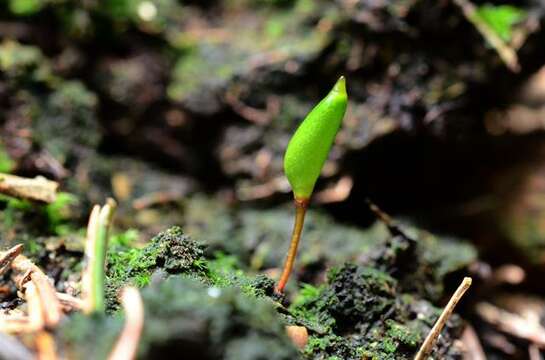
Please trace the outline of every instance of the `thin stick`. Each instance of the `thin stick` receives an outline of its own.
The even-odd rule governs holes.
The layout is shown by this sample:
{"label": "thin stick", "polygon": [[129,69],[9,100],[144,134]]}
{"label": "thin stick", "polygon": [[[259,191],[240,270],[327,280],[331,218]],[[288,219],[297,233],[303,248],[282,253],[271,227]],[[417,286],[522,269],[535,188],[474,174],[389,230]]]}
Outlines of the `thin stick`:
{"label": "thin stick", "polygon": [[128,287],[123,290],[121,297],[121,300],[126,318],[125,325],[113,349],[108,358],[108,360],[130,360],[135,359],[144,323],[144,308],[141,296],[137,288],[133,287]]}
{"label": "thin stick", "polygon": [[443,311],[429,333],[415,357],[414,360],[425,360],[429,355],[437,339],[458,302],[460,301],[462,297],[469,288],[471,286],[472,280],[470,277],[465,277],[443,310]]}
{"label": "thin stick", "polygon": [[308,200],[297,200],[296,198],[295,202],[296,212],[295,221],[292,234],[290,245],[285,263],[281,277],[277,285],[276,290],[277,293],[283,293],[285,287],[289,279],[294,264],[301,235],[304,223],[304,220],[308,204]]}

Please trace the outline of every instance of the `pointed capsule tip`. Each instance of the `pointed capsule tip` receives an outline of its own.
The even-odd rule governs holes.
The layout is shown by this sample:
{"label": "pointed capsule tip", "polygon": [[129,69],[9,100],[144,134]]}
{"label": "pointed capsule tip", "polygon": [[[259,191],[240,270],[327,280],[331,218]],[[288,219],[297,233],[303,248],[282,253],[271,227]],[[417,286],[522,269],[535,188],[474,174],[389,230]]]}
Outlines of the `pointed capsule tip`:
{"label": "pointed capsule tip", "polygon": [[333,88],[333,91],[340,93],[346,94],[346,81],[344,76],[340,76],[340,77],[335,84]]}

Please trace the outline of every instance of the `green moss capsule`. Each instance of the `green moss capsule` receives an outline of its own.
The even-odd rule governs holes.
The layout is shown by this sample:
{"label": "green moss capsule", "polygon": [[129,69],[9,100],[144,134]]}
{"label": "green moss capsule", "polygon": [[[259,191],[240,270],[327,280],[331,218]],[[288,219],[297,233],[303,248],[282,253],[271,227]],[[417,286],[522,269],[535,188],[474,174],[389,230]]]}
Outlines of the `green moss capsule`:
{"label": "green moss capsule", "polygon": [[291,185],[296,199],[306,199],[310,198],[317,180],[343,119],[347,105],[347,96],[344,76],[340,77],[334,87],[320,103],[314,107],[301,124],[288,144],[284,159],[284,167],[285,173]]}
{"label": "green moss capsule", "polygon": [[277,293],[283,293],[293,267],[303,227],[308,202],[320,173],[343,119],[347,105],[347,96],[344,76],[340,78],[330,92],[307,116],[297,130],[288,145],[284,159],[284,165],[285,173],[292,187],[295,197],[296,215],[290,245],[282,273],[276,288]]}

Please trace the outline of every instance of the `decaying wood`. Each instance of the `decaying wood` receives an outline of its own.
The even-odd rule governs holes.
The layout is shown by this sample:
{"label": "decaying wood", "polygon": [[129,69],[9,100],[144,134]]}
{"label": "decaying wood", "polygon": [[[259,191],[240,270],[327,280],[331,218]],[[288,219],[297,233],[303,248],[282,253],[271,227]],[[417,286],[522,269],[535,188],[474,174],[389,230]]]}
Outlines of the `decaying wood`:
{"label": "decaying wood", "polygon": [[21,254],[23,249],[23,245],[22,244],[18,244],[1,254],[0,259],[0,275],[4,274],[10,267],[12,262],[17,256]]}
{"label": "decaying wood", "polygon": [[424,360],[428,358],[437,339],[457,304],[471,285],[472,279],[468,277],[465,277],[449,301],[428,335],[422,345],[415,357],[414,360]]}
{"label": "decaying wood", "polygon": [[57,195],[58,183],[47,179],[41,176],[33,178],[25,178],[8,174],[0,173],[0,193],[19,198],[24,199],[49,203],[51,203],[55,201]]}
{"label": "decaying wood", "polygon": [[126,318],[124,327],[111,353],[108,358],[110,360],[130,360],[135,359],[141,334],[144,324],[144,308],[141,296],[137,288],[133,287],[126,287],[121,294],[121,301]]}

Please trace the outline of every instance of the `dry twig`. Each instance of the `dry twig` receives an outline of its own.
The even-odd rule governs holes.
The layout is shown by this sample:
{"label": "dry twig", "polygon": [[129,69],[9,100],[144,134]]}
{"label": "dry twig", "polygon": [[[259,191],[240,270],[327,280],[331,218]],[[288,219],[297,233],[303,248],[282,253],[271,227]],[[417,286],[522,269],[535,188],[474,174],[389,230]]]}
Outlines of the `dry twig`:
{"label": "dry twig", "polygon": [[0,275],[4,274],[10,267],[13,260],[19,255],[20,255],[23,249],[23,244],[19,244],[14,246],[5,252],[0,256]]}
{"label": "dry twig", "polygon": [[[19,291],[25,294],[25,298],[29,303],[35,301],[40,303],[39,308],[43,316],[43,325],[47,328],[54,328],[59,322],[61,318],[61,309],[55,288],[51,284],[47,276],[30,260],[23,255],[18,255],[12,262],[11,267],[14,274],[14,279]],[[27,293],[30,286],[31,292]]]}
{"label": "dry twig", "polygon": [[26,288],[25,295],[28,306],[28,316],[30,320],[31,328],[35,329],[36,333],[34,337],[36,348],[38,360],[55,360],[57,357],[54,339],[48,331],[46,327],[48,319],[47,316],[48,310],[47,303],[45,303],[33,281],[29,281],[23,286]]}
{"label": "dry twig", "polygon": [[424,341],[420,349],[413,360],[422,360],[426,359],[429,355],[437,339],[445,325],[447,321],[451,315],[455,307],[465,293],[471,285],[472,279],[468,277],[465,277],[462,282],[449,301],[428,335]]}

